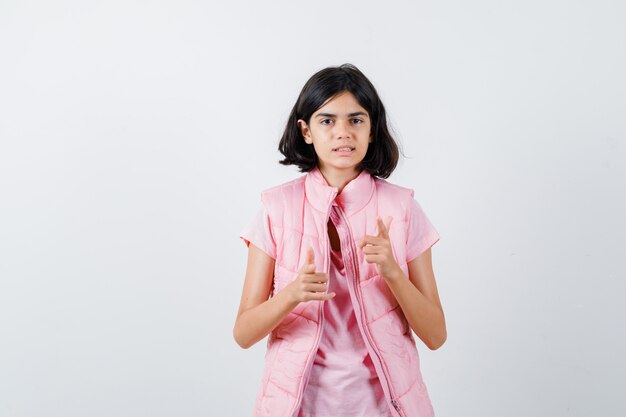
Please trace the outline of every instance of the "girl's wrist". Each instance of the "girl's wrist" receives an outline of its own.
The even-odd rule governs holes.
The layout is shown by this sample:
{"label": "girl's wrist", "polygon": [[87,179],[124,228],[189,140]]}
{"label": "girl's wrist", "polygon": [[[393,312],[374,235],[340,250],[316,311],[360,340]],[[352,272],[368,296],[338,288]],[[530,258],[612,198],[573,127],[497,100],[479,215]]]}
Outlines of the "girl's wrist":
{"label": "girl's wrist", "polygon": [[404,273],[401,268],[398,265],[396,269],[395,267],[392,272],[383,276],[384,279],[388,282],[396,281],[401,279],[404,277]]}
{"label": "girl's wrist", "polygon": [[282,296],[282,303],[287,307],[288,311],[292,311],[299,303],[299,301],[295,299],[295,298],[289,290],[289,286],[287,286],[275,296],[281,298]]}

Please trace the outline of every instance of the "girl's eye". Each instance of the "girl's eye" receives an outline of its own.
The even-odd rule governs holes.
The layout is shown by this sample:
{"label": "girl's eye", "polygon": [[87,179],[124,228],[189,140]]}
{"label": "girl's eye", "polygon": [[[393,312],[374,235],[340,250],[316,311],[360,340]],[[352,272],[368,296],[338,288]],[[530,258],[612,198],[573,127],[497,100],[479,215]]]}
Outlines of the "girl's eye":
{"label": "girl's eye", "polygon": [[352,122],[355,122],[357,124],[363,123],[363,120],[361,119],[356,118],[352,120],[354,121]]}
{"label": "girl's eye", "polygon": [[328,124],[333,121],[330,119],[323,119],[322,121],[321,119],[321,124],[327,125]]}

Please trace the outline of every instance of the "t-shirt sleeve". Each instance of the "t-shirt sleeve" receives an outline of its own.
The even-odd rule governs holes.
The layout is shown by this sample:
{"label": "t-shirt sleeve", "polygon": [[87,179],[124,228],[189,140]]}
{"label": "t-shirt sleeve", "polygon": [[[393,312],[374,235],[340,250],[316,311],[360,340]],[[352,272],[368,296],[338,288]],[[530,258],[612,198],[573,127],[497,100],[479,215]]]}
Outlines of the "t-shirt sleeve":
{"label": "t-shirt sleeve", "polygon": [[408,263],[420,255],[438,241],[440,237],[438,233],[424,212],[420,204],[412,197],[407,226],[406,261]]}
{"label": "t-shirt sleeve", "polygon": [[261,203],[254,216],[246,226],[242,230],[239,237],[243,240],[247,248],[252,243],[274,259],[276,258],[276,246],[272,235],[269,215],[264,205]]}

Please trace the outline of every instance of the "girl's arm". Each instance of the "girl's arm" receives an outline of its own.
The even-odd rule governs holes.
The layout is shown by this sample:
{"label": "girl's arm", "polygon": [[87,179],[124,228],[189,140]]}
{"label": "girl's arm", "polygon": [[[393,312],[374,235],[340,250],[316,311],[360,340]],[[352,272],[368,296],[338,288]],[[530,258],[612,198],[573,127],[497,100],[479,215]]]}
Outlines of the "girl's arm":
{"label": "girl's arm", "polygon": [[272,287],[274,267],[274,259],[250,242],[249,248],[247,270],[239,310],[233,331],[233,335],[236,341],[242,348],[247,349],[270,333],[300,302],[312,300],[324,301],[333,297],[334,293],[329,294],[325,293],[328,279],[326,273],[316,273],[313,261],[313,252],[311,248],[308,249],[305,262],[301,269],[297,278],[273,297],[269,298]]}
{"label": "girl's arm", "polygon": [[380,216],[377,220],[378,226],[378,234],[374,236],[365,235],[358,246],[363,252],[368,263],[375,263],[379,274],[383,277],[399,304],[410,326],[417,336],[432,350],[436,350],[446,341],[447,335],[444,315],[439,298],[432,265],[431,251],[430,247],[408,263],[409,280],[394,258],[389,233],[389,228],[392,218],[388,217],[389,225],[385,224]]}
{"label": "girl's arm", "polygon": [[384,278],[398,302],[410,326],[417,336],[432,350],[436,350],[446,341],[447,335],[445,319],[438,293],[432,265],[431,249],[429,248],[419,256],[408,263],[409,280],[402,276],[403,272],[398,268],[397,274]]}

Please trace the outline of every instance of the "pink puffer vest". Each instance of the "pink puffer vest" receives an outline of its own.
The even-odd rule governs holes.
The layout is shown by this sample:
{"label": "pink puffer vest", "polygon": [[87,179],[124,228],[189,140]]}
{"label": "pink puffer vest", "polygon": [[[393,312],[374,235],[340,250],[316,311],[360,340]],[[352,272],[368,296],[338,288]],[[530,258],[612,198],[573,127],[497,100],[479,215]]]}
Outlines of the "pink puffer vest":
{"label": "pink puffer vest", "polygon": [[[397,417],[430,417],[434,415],[429,396],[421,375],[418,353],[412,331],[398,303],[382,277],[377,274],[376,266],[365,261],[363,254],[356,245],[365,234],[377,235],[376,216],[393,216],[389,233],[395,258],[408,278],[408,269],[406,257],[407,219],[414,190],[392,184],[362,171],[359,176],[347,184],[339,195],[337,188],[329,186],[319,169],[314,169],[296,179],[263,191],[261,199],[269,214],[272,235],[276,245],[276,255],[273,294],[277,293],[298,276],[308,245],[313,247],[316,271],[329,273],[330,253],[327,224],[332,201],[336,198],[341,209],[340,213],[349,227],[346,235],[351,244],[352,252],[348,258],[357,261],[346,264],[350,292],[358,324],[378,375],[392,414]],[[324,322],[322,303],[318,301],[301,302],[269,335],[261,388],[256,399],[253,417],[296,417],[300,406],[302,396],[317,349]]]}

